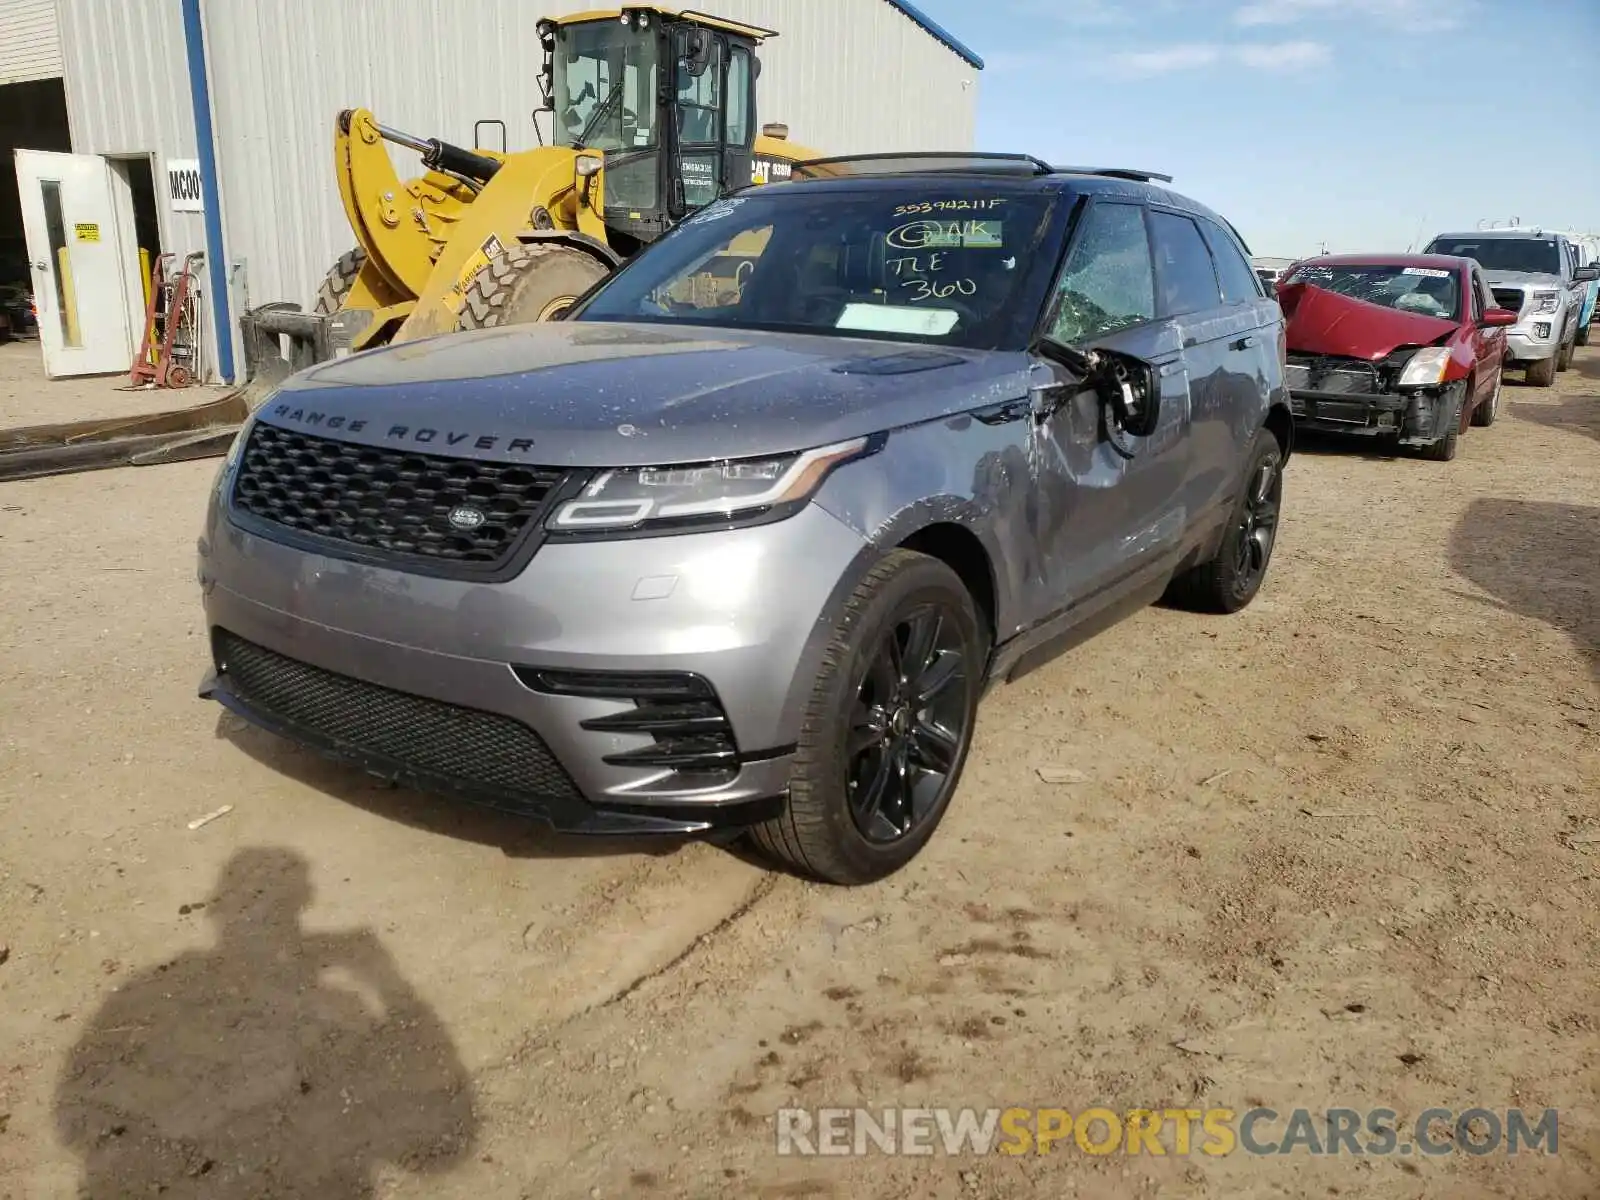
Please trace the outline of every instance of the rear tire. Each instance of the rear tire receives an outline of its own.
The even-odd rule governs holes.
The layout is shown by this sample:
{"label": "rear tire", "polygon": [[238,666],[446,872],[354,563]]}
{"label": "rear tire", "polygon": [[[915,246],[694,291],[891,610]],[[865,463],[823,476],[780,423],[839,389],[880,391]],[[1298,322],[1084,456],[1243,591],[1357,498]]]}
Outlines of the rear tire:
{"label": "rear tire", "polygon": [[1556,356],[1556,370],[1563,373],[1569,369],[1575,349],[1575,342],[1564,342],[1559,344]]}
{"label": "rear tire", "polygon": [[762,853],[816,879],[840,885],[860,885],[882,879],[908,864],[933,836],[957,788],[970,745],[989,645],[972,597],[954,571],[934,557],[896,549],[875,566],[854,590],[833,632],[804,715],[785,813],[750,829],[750,839]]}
{"label": "rear tire", "polygon": [[1589,344],[1592,319],[1590,324],[1586,324],[1580,327],[1575,338],[1575,346],[1586,346]]}
{"label": "rear tire", "polygon": [[1529,363],[1526,369],[1526,382],[1530,385],[1540,387],[1549,387],[1554,383],[1556,371],[1556,355]]}
{"label": "rear tire", "polygon": [[1503,385],[1503,369],[1497,370],[1495,385],[1490,397],[1481,402],[1474,410],[1471,421],[1475,427],[1489,427],[1496,421]]}
{"label": "rear tire", "polygon": [[318,290],[313,312],[319,315],[331,315],[339,311],[355,283],[366,260],[366,252],[358,247],[342,255],[329,270]]}
{"label": "rear tire", "polygon": [[476,274],[466,293],[456,328],[468,330],[544,321],[558,318],[584,292],[611,273],[607,266],[591,255],[567,246],[518,244],[498,254]]}
{"label": "rear tire", "polygon": [[1256,434],[1242,488],[1215,556],[1172,580],[1165,597],[1170,603],[1195,611],[1223,614],[1237,613],[1251,603],[1264,581],[1276,541],[1281,510],[1283,482],[1283,451],[1272,431],[1263,428]]}

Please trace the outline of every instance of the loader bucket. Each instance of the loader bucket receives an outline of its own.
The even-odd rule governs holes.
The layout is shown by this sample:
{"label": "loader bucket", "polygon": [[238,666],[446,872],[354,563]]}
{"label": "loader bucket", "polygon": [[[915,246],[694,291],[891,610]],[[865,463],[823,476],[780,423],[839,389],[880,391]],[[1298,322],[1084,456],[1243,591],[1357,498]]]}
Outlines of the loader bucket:
{"label": "loader bucket", "polygon": [[[246,386],[194,406],[149,414],[0,430],[0,482],[124,466],[145,466],[224,455],[245,418],[289,375],[332,357],[349,342],[349,328],[359,322],[340,313],[332,317],[300,311],[297,305],[279,302],[251,310],[242,317],[247,377]],[[288,342],[288,356],[282,352],[281,342]]]}
{"label": "loader bucket", "polygon": [[233,436],[250,411],[243,389],[192,407],[130,417],[108,418],[0,430],[0,480],[24,479],[127,465],[150,465],[225,454]]}

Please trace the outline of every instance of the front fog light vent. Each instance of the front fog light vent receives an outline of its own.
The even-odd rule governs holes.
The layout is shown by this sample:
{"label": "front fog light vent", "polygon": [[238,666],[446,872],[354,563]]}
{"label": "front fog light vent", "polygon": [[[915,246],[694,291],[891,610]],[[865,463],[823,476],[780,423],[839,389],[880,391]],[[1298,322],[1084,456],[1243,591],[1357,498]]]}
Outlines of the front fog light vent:
{"label": "front fog light vent", "polygon": [[686,773],[732,772],[739,766],[740,756],[728,716],[708,681],[690,673],[668,672],[622,673],[515,668],[520,681],[535,690],[553,695],[632,701],[634,708],[581,721],[579,726],[587,731],[649,736],[653,744],[602,758],[607,764],[621,766],[670,769]]}

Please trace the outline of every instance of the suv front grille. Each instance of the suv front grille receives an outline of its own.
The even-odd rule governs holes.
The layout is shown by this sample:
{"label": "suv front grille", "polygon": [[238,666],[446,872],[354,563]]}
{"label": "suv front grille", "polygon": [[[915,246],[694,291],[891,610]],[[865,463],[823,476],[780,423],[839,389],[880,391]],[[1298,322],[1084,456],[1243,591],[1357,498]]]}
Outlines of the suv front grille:
{"label": "suv front grille", "polygon": [[[561,471],[523,465],[453,458],[344,442],[257,422],[242,453],[233,493],[234,510],[265,522],[371,554],[429,562],[471,573],[491,572],[505,564],[535,525],[551,492],[564,479]],[[460,528],[450,522],[452,511],[470,507],[482,518],[475,527]]]}
{"label": "suv front grille", "polygon": [[306,664],[219,629],[215,631],[214,652],[219,670],[227,677],[235,693],[252,708],[335,751],[358,752],[457,786],[489,790],[506,797],[582,799],[577,787],[536,732],[511,718],[400,692]]}
{"label": "suv front grille", "polygon": [[1523,289],[1514,287],[1493,287],[1491,291],[1496,304],[1500,307],[1520,314],[1524,303],[1525,294]]}

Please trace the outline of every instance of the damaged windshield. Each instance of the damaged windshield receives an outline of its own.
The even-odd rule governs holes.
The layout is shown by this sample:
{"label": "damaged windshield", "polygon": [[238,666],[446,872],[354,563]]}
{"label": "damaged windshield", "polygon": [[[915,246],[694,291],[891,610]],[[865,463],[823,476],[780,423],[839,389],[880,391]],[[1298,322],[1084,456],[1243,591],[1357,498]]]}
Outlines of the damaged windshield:
{"label": "damaged windshield", "polygon": [[1058,203],[1055,195],[947,183],[916,191],[878,188],[856,192],[826,191],[732,197],[704,208],[611,278],[572,319],[695,324],[920,341],[982,349],[1027,345],[1055,257],[1044,247]]}
{"label": "damaged windshield", "polygon": [[1347,265],[1309,264],[1294,270],[1285,283],[1305,283],[1364,302],[1407,312],[1450,320],[1459,320],[1461,310],[1459,281],[1456,272],[1430,267],[1388,265]]}
{"label": "damaged windshield", "polygon": [[1560,251],[1555,238],[1463,238],[1437,238],[1429,248],[1429,253],[1466,257],[1477,260],[1485,271],[1514,272],[1559,275],[1561,271]]}

